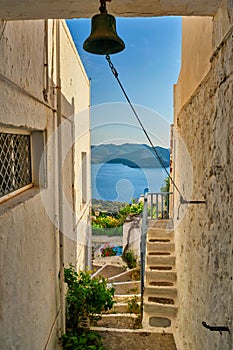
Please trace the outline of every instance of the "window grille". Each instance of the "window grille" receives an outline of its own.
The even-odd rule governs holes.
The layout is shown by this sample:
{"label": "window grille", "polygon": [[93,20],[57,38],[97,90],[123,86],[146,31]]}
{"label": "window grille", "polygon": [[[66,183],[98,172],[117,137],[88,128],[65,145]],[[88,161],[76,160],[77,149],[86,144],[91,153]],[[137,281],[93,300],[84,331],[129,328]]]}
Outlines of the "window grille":
{"label": "window grille", "polygon": [[31,146],[30,135],[24,134],[17,134],[0,132],[0,197],[7,195],[23,187],[32,183],[31,158]]}

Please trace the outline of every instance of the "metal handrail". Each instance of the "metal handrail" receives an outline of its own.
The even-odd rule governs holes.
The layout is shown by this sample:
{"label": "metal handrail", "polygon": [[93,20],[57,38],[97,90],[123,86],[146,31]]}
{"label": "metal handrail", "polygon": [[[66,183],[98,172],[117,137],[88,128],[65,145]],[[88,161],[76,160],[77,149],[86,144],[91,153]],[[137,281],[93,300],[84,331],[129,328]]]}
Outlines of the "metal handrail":
{"label": "metal handrail", "polygon": [[144,286],[144,282],[145,266],[146,246],[147,227],[148,217],[148,204],[147,200],[148,196],[148,192],[146,190],[144,193],[144,202],[142,218],[141,240],[140,245],[140,257],[141,277],[141,318],[143,314],[143,304]]}
{"label": "metal handrail", "polygon": [[174,194],[171,192],[158,192],[156,193],[148,193],[148,218],[151,219],[157,219],[155,220],[164,219],[168,219],[169,217],[169,213],[170,195]]}

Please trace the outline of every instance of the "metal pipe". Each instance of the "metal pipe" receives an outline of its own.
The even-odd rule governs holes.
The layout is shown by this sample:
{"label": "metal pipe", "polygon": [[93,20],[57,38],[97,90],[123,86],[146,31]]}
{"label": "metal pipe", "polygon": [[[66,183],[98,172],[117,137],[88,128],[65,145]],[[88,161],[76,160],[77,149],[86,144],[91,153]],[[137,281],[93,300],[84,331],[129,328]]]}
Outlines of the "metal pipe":
{"label": "metal pipe", "polygon": [[49,72],[48,59],[49,61],[48,54],[48,44],[49,46],[48,39],[48,20],[47,18],[44,22],[44,51],[45,49],[44,56],[44,63],[45,81],[45,87],[43,90],[43,96],[45,101],[48,102],[49,84]]}
{"label": "metal pipe", "polygon": [[147,226],[148,204],[148,192],[144,192],[144,203],[142,219],[141,241],[140,244],[140,257],[141,277],[141,318],[143,315],[143,303],[144,289],[144,285],[145,265],[146,245]]}
{"label": "metal pipe", "polygon": [[57,150],[58,164],[57,168],[58,176],[58,192],[59,214],[59,275],[60,298],[61,316],[61,331],[63,335],[65,332],[65,303],[64,280],[64,246],[63,223],[63,204],[64,200],[63,195],[63,189],[62,158],[62,138],[61,125],[62,121],[61,104],[61,88],[60,55],[60,21],[58,18],[56,21],[56,64],[57,84],[56,88],[57,92]]}

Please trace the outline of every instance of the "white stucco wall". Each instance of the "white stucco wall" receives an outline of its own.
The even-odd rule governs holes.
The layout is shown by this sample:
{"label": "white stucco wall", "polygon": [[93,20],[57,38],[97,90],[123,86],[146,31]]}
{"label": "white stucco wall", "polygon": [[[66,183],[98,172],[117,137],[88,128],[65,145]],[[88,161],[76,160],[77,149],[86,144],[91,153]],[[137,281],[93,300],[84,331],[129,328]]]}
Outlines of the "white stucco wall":
{"label": "white stucco wall", "polygon": [[[76,264],[78,268],[84,268],[86,264],[86,235],[88,231],[88,220],[90,195],[90,176],[87,169],[87,203],[80,208],[81,197],[79,169],[81,165],[81,152],[85,151],[89,155],[90,138],[89,133],[89,82],[73,44],[65,22],[59,20],[60,34],[60,49],[57,40],[57,22],[50,20],[48,24],[48,60],[49,86],[48,101],[44,101],[43,90],[46,85],[46,76],[45,59],[46,55],[45,32],[45,21],[7,22],[0,44],[1,51],[0,60],[0,86],[1,90],[0,103],[0,127],[20,128],[32,131],[44,131],[47,145],[46,155],[47,185],[40,191],[38,183],[32,188],[0,204],[0,328],[1,350],[14,349],[59,349],[58,338],[61,332],[60,287],[59,272],[63,264],[67,266],[70,263]],[[58,117],[57,102],[58,90],[61,86],[61,120],[64,121],[76,112],[84,110],[82,128],[85,135],[74,144],[66,158],[65,153],[65,146],[80,129],[78,119],[71,119],[62,132],[61,151],[65,159],[63,169],[58,163],[59,136],[51,137],[57,128]],[[69,210],[64,203],[60,212],[58,203],[60,182],[59,173],[61,167],[64,198],[69,202]],[[58,221],[61,214],[64,234],[62,247],[60,246]],[[60,59],[60,86],[58,86],[58,64]],[[68,236],[66,232],[73,232],[72,240]],[[60,260],[64,254],[64,262]],[[78,237],[82,237],[81,244]]]}
{"label": "white stucco wall", "polygon": [[191,96],[207,73],[210,68],[210,60],[213,50],[212,40],[213,22],[212,17],[182,17],[182,49],[181,58],[182,64],[177,84],[175,86],[175,113],[177,114],[182,107]]}

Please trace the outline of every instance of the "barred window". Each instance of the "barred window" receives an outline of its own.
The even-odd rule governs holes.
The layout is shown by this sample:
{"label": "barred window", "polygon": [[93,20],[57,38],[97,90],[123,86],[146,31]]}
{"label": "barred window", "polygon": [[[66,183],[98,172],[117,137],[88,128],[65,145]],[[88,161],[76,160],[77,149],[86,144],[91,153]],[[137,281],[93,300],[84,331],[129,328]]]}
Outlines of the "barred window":
{"label": "barred window", "polygon": [[31,155],[31,138],[30,134],[25,133],[20,134],[11,132],[0,132],[0,198],[1,198],[26,186],[32,183]]}

